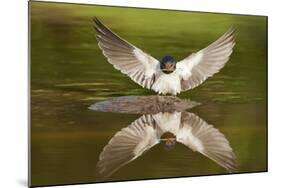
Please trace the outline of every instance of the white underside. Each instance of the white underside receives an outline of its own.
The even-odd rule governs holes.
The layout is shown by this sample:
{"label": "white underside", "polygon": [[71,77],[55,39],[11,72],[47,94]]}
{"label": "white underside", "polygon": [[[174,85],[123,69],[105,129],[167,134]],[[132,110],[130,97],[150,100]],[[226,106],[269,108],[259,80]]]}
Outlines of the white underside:
{"label": "white underside", "polygon": [[171,113],[165,112],[166,113],[159,112],[161,113],[155,114],[154,113],[153,118],[158,126],[161,133],[160,135],[164,134],[162,133],[170,132],[174,134],[174,135],[178,135],[177,134],[180,128],[181,122],[181,112],[175,112]]}
{"label": "white underside", "polygon": [[181,87],[180,78],[178,74],[177,74],[175,70],[173,73],[169,74],[162,73],[157,79],[155,82],[152,87],[153,90],[160,94],[169,94],[176,95],[176,94],[181,92]]}

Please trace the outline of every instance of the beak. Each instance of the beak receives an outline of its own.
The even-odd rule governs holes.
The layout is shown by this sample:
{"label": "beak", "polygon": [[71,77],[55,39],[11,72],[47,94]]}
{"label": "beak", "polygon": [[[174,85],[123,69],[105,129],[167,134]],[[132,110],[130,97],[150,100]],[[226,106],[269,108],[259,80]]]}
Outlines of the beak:
{"label": "beak", "polygon": [[166,63],[168,64],[164,64],[164,66],[162,70],[165,71],[173,71],[174,70],[174,66],[176,66],[172,63]]}
{"label": "beak", "polygon": [[169,63],[167,64],[165,64],[165,69],[169,70],[173,68],[173,64]]}

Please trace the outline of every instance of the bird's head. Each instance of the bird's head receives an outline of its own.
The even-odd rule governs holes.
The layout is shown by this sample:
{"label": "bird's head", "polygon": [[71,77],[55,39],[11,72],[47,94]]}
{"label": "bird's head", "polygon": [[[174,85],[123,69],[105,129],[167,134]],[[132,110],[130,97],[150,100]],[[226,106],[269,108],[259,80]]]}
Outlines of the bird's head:
{"label": "bird's head", "polygon": [[165,56],[160,62],[160,67],[163,72],[167,74],[169,74],[173,72],[176,68],[176,63],[172,57],[170,56]]}
{"label": "bird's head", "polygon": [[161,143],[165,144],[164,145],[164,149],[168,150],[172,150],[175,146],[176,142],[176,137],[173,133],[169,132],[167,132],[163,134],[160,139]]}

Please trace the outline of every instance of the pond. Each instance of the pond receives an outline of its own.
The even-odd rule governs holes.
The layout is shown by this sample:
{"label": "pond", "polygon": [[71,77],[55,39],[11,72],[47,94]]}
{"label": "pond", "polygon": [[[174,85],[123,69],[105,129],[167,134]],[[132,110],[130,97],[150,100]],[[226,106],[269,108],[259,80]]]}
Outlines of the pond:
{"label": "pond", "polygon": [[[31,92],[31,185],[50,185],[143,179],[148,179],[234,173],[267,171],[267,17],[251,16],[156,10],[52,3],[32,2],[30,12],[30,27]],[[231,26],[237,27],[236,45],[230,60],[223,69],[198,87],[177,96],[178,102],[184,101],[193,104],[179,110],[177,105],[169,112],[163,113],[159,111],[132,111],[125,108],[94,109],[88,108],[94,104],[114,100],[118,97],[148,96],[157,97],[155,92],[143,88],[115,69],[106,61],[97,45],[92,19],[95,15],[120,35],[159,60],[166,55],[171,55],[177,60],[181,60],[191,53],[200,50],[215,40]],[[193,128],[202,126],[218,134],[227,146],[226,160],[216,161],[192,146],[187,146],[178,142],[169,147],[162,143],[154,145],[136,157],[124,154],[121,162],[116,162],[115,147],[111,148],[110,157],[101,161],[104,149],[116,133],[143,119],[153,119],[153,123],[149,123],[153,128],[169,126],[174,127],[186,124]],[[207,134],[208,139],[216,138]]]}

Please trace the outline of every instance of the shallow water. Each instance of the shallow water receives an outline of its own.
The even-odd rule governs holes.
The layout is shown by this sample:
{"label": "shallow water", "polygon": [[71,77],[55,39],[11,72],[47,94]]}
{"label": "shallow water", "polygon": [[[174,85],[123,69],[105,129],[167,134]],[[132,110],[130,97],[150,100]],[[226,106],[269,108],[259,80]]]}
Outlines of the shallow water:
{"label": "shallow water", "polygon": [[[97,16],[123,37],[159,59],[166,55],[172,55],[175,59],[180,60],[190,53],[198,50],[213,41],[233,25],[238,29],[236,46],[230,60],[220,72],[195,89],[182,93],[178,97],[184,99],[189,99],[202,104],[188,110],[220,131],[229,142],[236,157],[237,166],[236,173],[267,171],[267,47],[266,18],[264,17],[197,13],[104,7],[61,4],[55,4],[32,2],[31,7],[31,148],[31,185],[46,185],[94,182],[100,181],[97,166],[100,153],[114,135],[140,117],[142,114],[131,114],[93,111],[87,108],[92,104],[121,96],[140,96],[155,95],[154,92],[143,89],[128,78],[117,71],[107,62],[98,48],[92,27],[92,16]],[[198,152],[194,152],[182,144],[176,144],[174,149],[168,151],[160,144],[155,146],[133,161],[124,166],[103,181],[127,180],[217,174],[224,174],[228,171]]]}

